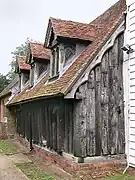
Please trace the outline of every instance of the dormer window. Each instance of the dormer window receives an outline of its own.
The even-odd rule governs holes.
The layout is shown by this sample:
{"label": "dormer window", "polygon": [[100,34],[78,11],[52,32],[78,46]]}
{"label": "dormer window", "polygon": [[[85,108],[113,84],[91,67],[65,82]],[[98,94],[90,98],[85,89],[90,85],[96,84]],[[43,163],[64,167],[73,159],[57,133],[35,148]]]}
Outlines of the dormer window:
{"label": "dormer window", "polygon": [[55,50],[53,50],[52,53],[52,76],[56,75],[55,74]]}
{"label": "dormer window", "polygon": [[64,45],[65,53],[65,62],[69,59],[73,57],[75,54],[76,50],[76,46],[74,45]]}
{"label": "dormer window", "polygon": [[51,51],[50,71],[50,80],[54,80],[59,76],[57,75],[61,76],[70,66],[73,62],[82,52],[93,40],[95,37],[94,32],[91,37],[89,33],[93,27],[88,26],[90,25],[76,22],[67,21],[58,19],[50,18],[49,21],[46,35],[44,45],[44,47],[50,49]]}
{"label": "dormer window", "polygon": [[57,47],[53,49],[52,54],[52,66],[51,77],[57,76],[59,73],[59,47]]}
{"label": "dormer window", "polygon": [[34,42],[30,42],[28,46],[29,47],[28,50],[27,63],[29,63],[31,67],[30,72],[30,87],[34,86],[35,85],[39,82],[41,78],[47,75],[48,75],[48,73],[50,69],[49,70],[50,59],[51,51],[48,49],[44,48],[43,44],[41,43]]}
{"label": "dormer window", "polygon": [[29,75],[30,71],[30,65],[25,63],[26,59],[26,56],[17,56],[16,59],[16,67],[15,72],[19,74],[19,91],[21,91],[25,88],[26,88],[27,85],[29,80],[29,77],[30,73]]}
{"label": "dormer window", "polygon": [[39,66],[38,69],[38,77],[40,77],[42,73],[47,71],[47,64],[39,63],[38,66]]}
{"label": "dormer window", "polygon": [[26,73],[24,77],[24,84],[26,84],[28,82],[29,78],[29,73]]}
{"label": "dormer window", "polygon": [[34,84],[34,64],[31,65],[30,74],[30,86],[32,87]]}
{"label": "dormer window", "polygon": [[59,71],[59,47],[57,47],[56,50],[56,75],[58,75]]}

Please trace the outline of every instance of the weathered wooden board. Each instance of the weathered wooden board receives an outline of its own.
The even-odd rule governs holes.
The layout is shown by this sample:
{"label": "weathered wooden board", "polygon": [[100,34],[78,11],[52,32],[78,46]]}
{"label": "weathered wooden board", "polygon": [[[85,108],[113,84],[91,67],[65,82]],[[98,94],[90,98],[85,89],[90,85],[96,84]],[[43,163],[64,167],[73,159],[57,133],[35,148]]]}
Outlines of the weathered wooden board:
{"label": "weathered wooden board", "polygon": [[109,113],[109,92],[108,94],[109,89],[109,85],[108,80],[109,82],[108,75],[108,70],[109,72],[108,65],[109,65],[108,58],[108,53],[107,53],[103,56],[102,60],[101,69],[101,125],[102,141],[102,153],[103,155],[107,155],[108,154],[108,150],[109,142],[108,143],[109,137],[108,121],[109,119],[108,120]]}
{"label": "weathered wooden board", "polygon": [[76,148],[75,155],[81,157],[102,155],[115,154],[119,154],[124,153],[125,149],[125,142],[124,133],[125,135],[124,126],[124,115],[123,92],[123,53],[121,49],[123,42],[123,34],[120,34],[116,39],[114,43],[113,47],[112,47],[106,51],[102,58],[101,64],[94,68],[90,73],[88,82],[87,82],[79,87],[77,93],[77,98],[81,100],[76,102],[74,108],[74,122],[75,144],[75,150]]}
{"label": "weathered wooden board", "polygon": [[87,128],[86,132],[87,130],[87,155],[90,156],[94,156],[96,154],[95,149],[95,76],[94,71],[91,71],[91,72],[89,76],[88,88],[87,95],[87,123],[86,128]]}
{"label": "weathered wooden board", "polygon": [[[44,140],[44,146],[45,146],[60,153],[64,151],[68,153],[73,154],[78,157],[83,158],[88,156],[92,156],[114,154],[124,153],[124,117],[123,94],[123,78],[122,74],[123,64],[123,54],[121,50],[121,47],[123,43],[123,33],[116,38],[116,39],[113,47],[107,50],[103,56],[101,63],[90,72],[88,82],[83,83],[78,89],[75,96],[78,99],[70,100],[66,100],[62,98],[55,98],[42,100],[31,103],[23,104],[17,112],[17,131],[25,137],[29,139],[32,137],[34,143],[42,145]],[[135,106],[134,98],[131,101],[132,111]],[[32,126],[32,133],[30,133],[30,126]],[[133,115],[131,120],[135,120]],[[30,119],[32,120],[32,124],[30,123]]]}
{"label": "weathered wooden board", "polygon": [[101,135],[102,137],[101,131],[102,127],[101,126],[101,93],[100,95],[101,89],[101,77],[100,66],[97,66],[95,69],[95,110],[96,108],[95,117],[95,130],[96,134],[95,132],[96,144],[95,143],[96,147],[96,155],[101,155],[101,149],[102,151],[101,142]]}
{"label": "weathered wooden board", "polygon": [[[117,89],[118,95],[116,96],[118,96],[117,100],[118,104],[118,108],[117,111],[119,119],[118,120],[118,134],[119,138],[118,138],[119,140],[117,148],[119,149],[116,151],[122,154],[125,152],[125,129],[124,112],[123,114],[124,110],[124,105],[123,101],[124,97],[124,93],[123,89],[124,89],[123,85],[123,81],[120,79],[123,79],[123,72],[122,74],[123,68],[123,53],[121,48],[123,45],[124,38],[123,34],[120,34],[118,40],[118,91]],[[120,77],[122,78],[119,78]]]}

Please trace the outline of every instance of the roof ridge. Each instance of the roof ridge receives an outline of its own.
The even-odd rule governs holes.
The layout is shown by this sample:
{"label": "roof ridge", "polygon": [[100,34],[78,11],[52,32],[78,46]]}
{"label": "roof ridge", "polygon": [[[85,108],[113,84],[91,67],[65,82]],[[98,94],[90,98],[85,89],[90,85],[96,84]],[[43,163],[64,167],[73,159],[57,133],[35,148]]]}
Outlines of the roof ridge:
{"label": "roof ridge", "polygon": [[89,25],[89,23],[85,23],[71,20],[66,20],[58,18],[51,17],[48,19],[53,20],[65,22],[76,23],[78,24]]}
{"label": "roof ridge", "polygon": [[45,44],[39,41],[29,41],[30,44],[34,44],[43,45]]}
{"label": "roof ridge", "polygon": [[101,14],[89,23],[90,24],[96,25],[100,24],[101,26],[100,22],[97,23],[96,21],[100,19],[103,19],[103,16],[107,14],[107,12],[108,12],[114,8],[114,7],[118,6],[118,4],[126,3],[125,2],[125,0],[120,0],[118,1],[114,4]]}

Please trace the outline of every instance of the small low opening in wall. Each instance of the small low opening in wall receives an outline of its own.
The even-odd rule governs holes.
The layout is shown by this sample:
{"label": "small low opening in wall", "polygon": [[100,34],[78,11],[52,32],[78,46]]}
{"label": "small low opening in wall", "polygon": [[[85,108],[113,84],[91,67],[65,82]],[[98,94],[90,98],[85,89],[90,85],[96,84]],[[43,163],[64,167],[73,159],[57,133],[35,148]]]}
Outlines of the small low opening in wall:
{"label": "small low opening in wall", "polygon": [[61,157],[63,154],[61,150],[59,153],[58,151],[58,153]]}
{"label": "small low opening in wall", "polygon": [[55,165],[57,163],[55,159],[54,161]]}

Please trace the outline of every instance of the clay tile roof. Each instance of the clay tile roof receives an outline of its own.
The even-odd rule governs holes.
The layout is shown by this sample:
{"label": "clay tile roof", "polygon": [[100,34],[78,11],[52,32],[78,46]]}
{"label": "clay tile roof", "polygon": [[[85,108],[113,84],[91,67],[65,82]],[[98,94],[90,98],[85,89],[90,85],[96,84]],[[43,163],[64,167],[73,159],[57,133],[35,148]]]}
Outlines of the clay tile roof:
{"label": "clay tile roof", "polygon": [[30,65],[26,63],[25,64],[26,58],[26,56],[17,56],[16,59],[18,64],[19,70],[30,70]]}
{"label": "clay tile roof", "polygon": [[90,24],[92,25],[76,22],[63,20],[59,19],[51,18],[50,19],[53,29],[53,33],[54,31],[55,35],[62,37],[72,38],[77,39],[83,40],[92,41],[95,39],[97,33],[96,29],[100,27],[97,27],[97,26]]}
{"label": "clay tile roof", "polygon": [[29,45],[31,53],[34,58],[43,59],[51,60],[50,59],[51,52],[50,49],[46,49],[43,45],[42,43],[36,42],[30,42]]}
{"label": "clay tile roof", "polygon": [[15,97],[10,103],[11,104],[9,105],[18,103],[22,101],[27,101],[27,100],[39,98],[44,97],[48,97],[61,94],[66,95],[70,90],[75,82],[77,81],[84,71],[96,56],[99,51],[113,33],[118,26],[123,20],[124,19],[123,14],[126,8],[125,0],[120,0],[108,10],[94,21],[91,23],[96,25],[100,24],[102,28],[101,29],[98,33],[97,37],[95,39],[80,55],[61,77],[54,82],[47,84],[49,83],[38,83],[40,84],[40,88],[38,87],[28,93],[24,93],[22,96],[21,94]]}

